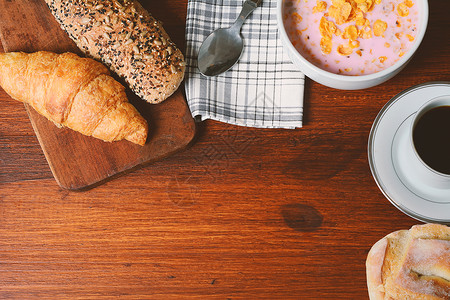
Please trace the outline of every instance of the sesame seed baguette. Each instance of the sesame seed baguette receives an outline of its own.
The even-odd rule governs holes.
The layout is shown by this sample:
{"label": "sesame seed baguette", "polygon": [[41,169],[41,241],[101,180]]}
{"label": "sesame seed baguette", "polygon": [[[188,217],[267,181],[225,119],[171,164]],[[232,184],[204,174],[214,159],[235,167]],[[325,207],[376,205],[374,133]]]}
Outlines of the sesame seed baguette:
{"label": "sesame seed baguette", "polygon": [[183,54],[171,40],[159,21],[152,17],[137,1],[119,0],[71,0],[67,1],[45,0],[52,13],[63,28],[77,45],[85,54],[103,62],[113,71],[125,80],[132,90],[140,97],[150,103],[159,103],[166,99],[177,90],[184,77],[185,65]]}

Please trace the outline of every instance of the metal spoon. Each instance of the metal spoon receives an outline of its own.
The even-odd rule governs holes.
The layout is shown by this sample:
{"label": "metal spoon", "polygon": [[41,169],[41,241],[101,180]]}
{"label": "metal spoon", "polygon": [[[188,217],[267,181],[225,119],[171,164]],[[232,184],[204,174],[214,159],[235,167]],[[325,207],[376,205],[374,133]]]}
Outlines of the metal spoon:
{"label": "metal spoon", "polygon": [[243,5],[240,15],[232,26],[228,28],[221,28],[211,33],[204,41],[199,49],[198,60],[198,67],[201,73],[206,76],[215,76],[224,72],[231,68],[239,59],[243,51],[243,40],[240,31],[245,20],[258,6],[262,0],[246,0]]}

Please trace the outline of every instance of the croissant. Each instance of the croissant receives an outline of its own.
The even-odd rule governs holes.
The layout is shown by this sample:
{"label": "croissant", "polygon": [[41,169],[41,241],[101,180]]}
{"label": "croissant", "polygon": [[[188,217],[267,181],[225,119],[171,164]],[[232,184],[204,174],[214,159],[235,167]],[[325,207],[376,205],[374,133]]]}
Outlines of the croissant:
{"label": "croissant", "polygon": [[44,51],[29,54],[21,52],[0,53],[0,85],[12,98],[30,105],[39,113],[60,127],[66,127],[86,135],[110,142],[124,139],[143,146],[147,140],[148,126],[146,121],[128,101],[124,86],[112,78],[108,69],[100,63],[90,58],[83,58],[73,53],[58,54]]}

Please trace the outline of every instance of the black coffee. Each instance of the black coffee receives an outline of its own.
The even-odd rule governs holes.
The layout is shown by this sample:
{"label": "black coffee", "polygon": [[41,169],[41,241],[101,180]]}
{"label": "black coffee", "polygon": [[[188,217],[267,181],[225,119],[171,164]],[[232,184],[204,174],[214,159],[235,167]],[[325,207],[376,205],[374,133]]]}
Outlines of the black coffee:
{"label": "black coffee", "polygon": [[413,140],[415,148],[419,155],[426,164],[433,169],[442,173],[450,175],[450,106],[440,106],[432,109],[426,112],[418,121],[413,131]]}

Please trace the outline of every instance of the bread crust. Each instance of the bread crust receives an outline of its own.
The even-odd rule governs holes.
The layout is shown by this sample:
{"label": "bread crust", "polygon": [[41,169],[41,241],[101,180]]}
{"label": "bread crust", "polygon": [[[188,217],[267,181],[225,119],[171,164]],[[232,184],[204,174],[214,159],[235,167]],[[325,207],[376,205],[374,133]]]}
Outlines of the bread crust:
{"label": "bread crust", "polygon": [[389,234],[374,244],[368,254],[366,262],[366,273],[369,296],[371,300],[390,299],[412,299],[425,300],[450,299],[450,228],[444,225],[434,224],[415,225],[409,230],[400,230]]}
{"label": "bread crust", "polygon": [[123,78],[133,91],[140,97],[150,103],[160,103],[176,91],[184,78],[185,66],[183,54],[171,40],[159,21],[158,21],[136,1],[120,0],[96,0],[92,1],[80,0],[45,0],[55,18],[70,37],[85,54],[106,64],[113,71]]}

